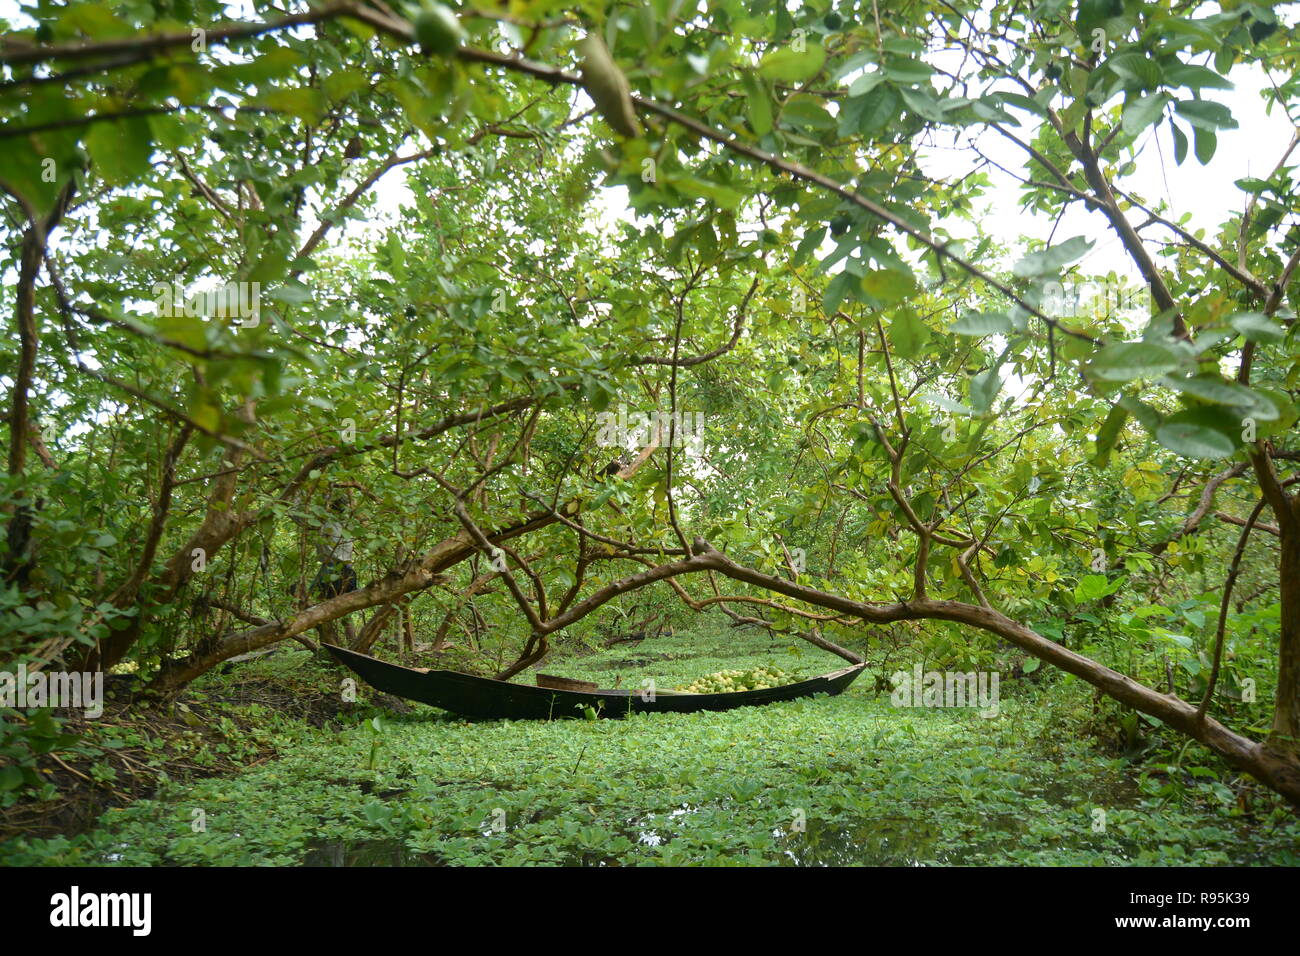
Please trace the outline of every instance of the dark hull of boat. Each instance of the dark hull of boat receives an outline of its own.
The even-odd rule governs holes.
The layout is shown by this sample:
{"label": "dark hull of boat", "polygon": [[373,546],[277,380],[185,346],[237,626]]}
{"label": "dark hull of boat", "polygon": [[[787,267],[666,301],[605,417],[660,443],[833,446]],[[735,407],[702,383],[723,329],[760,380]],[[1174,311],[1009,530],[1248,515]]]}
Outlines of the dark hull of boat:
{"label": "dark hull of boat", "polygon": [[328,644],[323,645],[334,657],[377,690],[470,717],[496,719],[545,719],[585,716],[586,708],[593,708],[599,716],[613,718],[642,713],[687,713],[714,711],[786,701],[821,694],[839,694],[859,676],[865,665],[856,665],[793,684],[764,689],[713,694],[690,694],[659,690],[652,696],[641,690],[566,691],[495,680],[444,670],[420,671]]}

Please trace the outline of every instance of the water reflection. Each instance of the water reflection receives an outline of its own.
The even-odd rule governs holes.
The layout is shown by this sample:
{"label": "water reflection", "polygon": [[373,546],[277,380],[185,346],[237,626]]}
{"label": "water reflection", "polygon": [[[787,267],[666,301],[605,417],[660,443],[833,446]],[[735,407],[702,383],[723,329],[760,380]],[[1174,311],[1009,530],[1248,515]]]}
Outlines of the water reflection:
{"label": "water reflection", "polygon": [[356,841],[334,840],[315,840],[308,844],[306,853],[300,865],[310,867],[437,866],[443,865],[435,854],[414,852],[408,849],[403,841],[394,839],[377,839]]}

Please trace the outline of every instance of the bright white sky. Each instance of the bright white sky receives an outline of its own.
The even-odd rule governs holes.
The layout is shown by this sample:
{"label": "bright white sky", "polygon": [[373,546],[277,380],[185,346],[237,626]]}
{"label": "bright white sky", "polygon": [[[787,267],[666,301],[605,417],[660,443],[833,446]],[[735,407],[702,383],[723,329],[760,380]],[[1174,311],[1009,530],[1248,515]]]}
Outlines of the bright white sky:
{"label": "bright white sky", "polygon": [[[1190,211],[1193,228],[1206,228],[1209,237],[1232,211],[1243,209],[1247,196],[1233,184],[1245,176],[1266,176],[1274,167],[1292,137],[1294,123],[1277,107],[1269,116],[1259,92],[1269,86],[1262,70],[1253,67],[1235,69],[1231,75],[1236,89],[1208,91],[1206,96],[1230,108],[1240,127],[1218,133],[1218,147],[1210,163],[1203,167],[1190,152],[1181,166],[1175,165],[1172,136],[1165,122],[1148,129],[1142,138],[1142,158],[1133,175],[1124,180],[1123,187],[1153,207],[1163,199],[1171,206],[1166,218],[1176,222]],[[1078,234],[1101,240],[1081,261],[1084,272],[1096,274],[1112,271],[1137,277],[1137,273],[1100,213],[1091,213],[1074,203],[1055,230],[1055,243]],[[1019,187],[1014,180],[992,167],[985,168],[996,188],[990,192],[982,229],[1004,241],[1022,235],[1045,240],[1052,229],[1053,218],[1027,218],[1018,207]],[[923,152],[922,169],[934,178],[959,178],[980,160],[972,152],[959,147],[955,149],[928,148]],[[1025,156],[1021,148],[989,129],[977,137],[979,150],[994,161],[1018,173],[1023,169]],[[971,224],[958,221],[944,223],[955,236],[973,236]],[[1173,236],[1166,228],[1152,227],[1147,235],[1164,239]],[[1027,124],[1015,133],[1024,140],[1033,128]],[[1013,115],[1029,118],[1023,111],[1012,110]],[[1144,217],[1131,212],[1135,224]],[[1293,153],[1292,163],[1300,162]]]}

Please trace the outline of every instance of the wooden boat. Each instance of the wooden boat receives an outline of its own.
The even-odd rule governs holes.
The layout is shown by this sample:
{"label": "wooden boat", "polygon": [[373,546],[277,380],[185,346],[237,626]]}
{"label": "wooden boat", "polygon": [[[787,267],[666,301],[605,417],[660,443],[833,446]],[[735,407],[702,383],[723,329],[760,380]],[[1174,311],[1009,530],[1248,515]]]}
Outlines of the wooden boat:
{"label": "wooden boat", "polygon": [[395,664],[330,644],[322,645],[338,660],[377,690],[410,700],[441,708],[469,717],[499,719],[545,719],[585,716],[589,707],[599,716],[615,718],[634,713],[687,713],[728,710],[736,707],[767,704],[823,694],[839,694],[858,677],[866,665],[854,665],[819,676],[779,687],[724,693],[699,694],[659,689],[652,695],[643,689],[599,689],[592,691],[575,691],[525,685],[442,670],[417,669]]}

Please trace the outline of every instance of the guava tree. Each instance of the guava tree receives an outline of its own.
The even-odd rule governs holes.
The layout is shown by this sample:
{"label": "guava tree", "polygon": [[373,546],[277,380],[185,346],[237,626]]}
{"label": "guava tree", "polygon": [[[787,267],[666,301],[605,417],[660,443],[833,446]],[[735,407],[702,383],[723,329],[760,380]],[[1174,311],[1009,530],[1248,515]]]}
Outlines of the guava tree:
{"label": "guava tree", "polygon": [[[525,621],[526,644],[506,676],[541,658],[552,637],[621,595],[660,583],[692,608],[722,607],[739,620],[801,621],[819,634],[864,624],[944,621],[994,635],[1201,742],[1295,802],[1300,796],[1300,518],[1289,472],[1296,350],[1292,309],[1299,252],[1290,161],[1300,138],[1269,145],[1269,175],[1239,180],[1243,208],[1208,236],[1133,184],[1168,135],[1175,164],[1208,163],[1235,118],[1220,98],[1245,71],[1262,72],[1274,110],[1296,101],[1296,48],[1282,8],[1086,0],[1035,4],[734,2],[395,8],[384,3],[256,4],[256,16],[233,20],[219,3],[32,3],[0,49],[1,152],[13,284],[5,566],[12,652],[107,667],[133,656],[157,663],[153,687],[170,692],[218,662],[370,609],[360,641],[425,594],[443,615],[489,591]],[[1190,560],[1205,574],[1201,535],[1233,526],[1237,543],[1210,551],[1225,581],[1199,700],[1156,689],[1025,623],[1052,600],[1106,602],[1117,587]],[[1279,619],[1268,738],[1257,742],[1214,719],[1231,593],[1240,572],[1269,562],[1275,547]],[[321,484],[353,487],[368,517],[359,587],[323,600],[300,585],[306,558],[284,559],[284,543],[316,519]],[[991,172],[1020,181],[1018,216],[1049,223],[1085,211],[1087,232],[1012,252],[977,219]],[[1088,277],[1076,262],[1103,240],[1124,249],[1147,307],[1062,308],[1063,293]],[[667,414],[623,455],[595,438],[599,416],[624,407]],[[261,311],[176,308],[186,289],[211,278],[257,292]],[[376,184],[401,167],[413,194],[393,224],[370,230]],[[622,185],[636,220],[600,227],[594,189]],[[927,175],[926,147],[956,143],[971,156],[970,173]],[[684,414],[700,410],[707,423],[687,448]],[[990,138],[1013,145],[1015,163],[984,154]]]}

